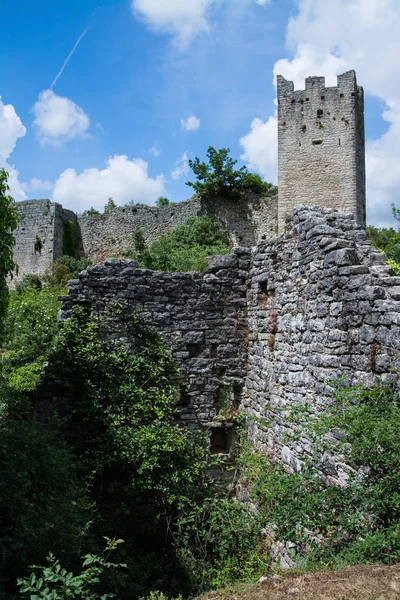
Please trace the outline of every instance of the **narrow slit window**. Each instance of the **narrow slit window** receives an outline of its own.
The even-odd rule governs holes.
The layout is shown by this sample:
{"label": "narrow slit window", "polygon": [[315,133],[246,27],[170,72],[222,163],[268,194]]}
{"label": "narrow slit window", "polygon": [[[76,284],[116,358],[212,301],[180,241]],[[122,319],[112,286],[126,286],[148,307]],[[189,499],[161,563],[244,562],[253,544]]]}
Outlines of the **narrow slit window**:
{"label": "narrow slit window", "polygon": [[323,141],[324,140],[313,140],[312,143],[314,145],[321,145]]}

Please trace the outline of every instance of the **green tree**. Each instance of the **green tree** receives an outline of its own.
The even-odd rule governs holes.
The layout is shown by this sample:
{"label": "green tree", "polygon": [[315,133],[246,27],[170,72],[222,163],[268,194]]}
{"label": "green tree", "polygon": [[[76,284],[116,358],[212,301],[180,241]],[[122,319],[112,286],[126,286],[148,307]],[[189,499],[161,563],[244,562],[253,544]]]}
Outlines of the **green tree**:
{"label": "green tree", "polygon": [[197,178],[196,182],[187,182],[198,194],[214,198],[219,197],[232,198],[236,198],[244,193],[249,191],[260,194],[275,194],[277,189],[271,184],[263,181],[259,175],[249,172],[246,166],[242,166],[240,169],[234,168],[238,161],[233,159],[229,155],[230,149],[223,148],[217,151],[216,149],[210,146],[207,151],[208,163],[200,161],[198,157],[193,160],[189,160],[189,164]]}
{"label": "green tree", "polygon": [[104,213],[106,214],[114,210],[117,206],[113,198],[111,197],[109,197],[107,202],[105,206],[104,207]]}
{"label": "green tree", "polygon": [[82,213],[83,215],[84,216],[97,217],[101,215],[100,211],[99,211],[93,207],[90,207],[90,208],[86,210]]}
{"label": "green tree", "polygon": [[168,198],[160,196],[157,200],[156,202],[156,206],[161,208],[169,206],[170,202]]}
{"label": "green tree", "polygon": [[8,174],[3,167],[0,171],[0,340],[2,336],[4,328],[4,319],[6,314],[9,298],[9,293],[7,283],[7,277],[12,277],[13,273],[18,269],[13,257],[13,248],[15,244],[15,240],[13,236],[13,231],[17,228],[19,220],[18,212],[12,197],[7,194],[9,188],[7,182]]}

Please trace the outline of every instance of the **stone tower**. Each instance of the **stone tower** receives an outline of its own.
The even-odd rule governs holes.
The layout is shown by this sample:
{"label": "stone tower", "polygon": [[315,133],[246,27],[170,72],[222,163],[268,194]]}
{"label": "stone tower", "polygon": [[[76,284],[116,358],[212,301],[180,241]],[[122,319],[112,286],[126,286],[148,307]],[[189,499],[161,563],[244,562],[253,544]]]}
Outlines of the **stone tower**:
{"label": "stone tower", "polygon": [[333,208],[353,213],[358,223],[365,226],[365,160],[363,87],[357,86],[355,71],[350,71],[338,76],[338,87],[325,87],[325,77],[308,77],[305,82],[305,90],[294,91],[294,83],[281,76],[277,76],[278,116],[278,161],[279,177],[278,216],[278,232],[283,233],[285,224],[285,215],[297,205],[304,204],[318,205],[324,208]]}

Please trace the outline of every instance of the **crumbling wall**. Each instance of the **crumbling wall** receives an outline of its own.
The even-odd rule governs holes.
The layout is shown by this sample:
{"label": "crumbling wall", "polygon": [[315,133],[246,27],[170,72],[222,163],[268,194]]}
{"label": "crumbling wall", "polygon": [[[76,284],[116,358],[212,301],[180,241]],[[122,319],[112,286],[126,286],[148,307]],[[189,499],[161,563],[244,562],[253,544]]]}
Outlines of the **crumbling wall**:
{"label": "crumbling wall", "polygon": [[[13,279],[12,284],[14,284],[26,274],[43,274],[46,269],[52,264],[57,257],[55,254],[55,241],[57,236],[56,232],[61,225],[59,209],[62,207],[47,200],[33,200],[20,202],[17,206],[20,217],[19,225],[15,233],[16,244],[14,250],[14,259],[20,269],[18,275]],[[35,240],[40,239],[40,249],[35,247]]]}
{"label": "crumbling wall", "polygon": [[[96,313],[105,314],[107,306],[123,300],[129,309],[143,309],[145,318],[158,329],[180,365],[184,387],[181,419],[191,427],[204,427],[215,419],[226,400],[233,407],[240,406],[249,415],[249,434],[251,442],[275,460],[283,461],[290,469],[297,469],[301,461],[312,452],[312,441],[306,431],[298,441],[289,440],[295,429],[289,413],[294,409],[307,407],[310,413],[320,412],[333,401],[333,380],[344,377],[349,384],[362,383],[369,386],[378,381],[396,380],[398,376],[393,369],[400,367],[400,277],[391,276],[383,254],[372,248],[364,230],[351,215],[331,209],[299,206],[287,220],[286,233],[274,241],[264,243],[253,249],[236,248],[232,255],[210,258],[207,273],[165,273],[139,269],[135,261],[109,259],[104,266],[92,266],[81,274],[79,280],[70,282],[68,295],[63,300],[62,318],[68,317],[73,304],[89,304]],[[331,462],[328,475],[333,482],[346,476],[346,466]],[[122,325],[117,318],[109,328],[109,335],[127,342]]]}
{"label": "crumbling wall", "polygon": [[78,221],[82,243],[82,252],[96,264],[102,263],[105,258],[118,253],[125,248],[132,247],[132,233],[138,225],[142,229],[146,242],[150,244],[162,235],[185,222],[188,217],[210,216],[227,230],[233,246],[253,246],[262,241],[272,239],[277,236],[277,196],[262,196],[249,193],[245,198],[231,199],[217,198],[208,199],[195,196],[190,200],[160,208],[142,205],[119,207],[103,215],[93,217],[78,215]]}
{"label": "crumbling wall", "polygon": [[[307,434],[295,442],[288,442],[295,427],[289,418],[289,412],[296,407],[309,407],[310,414],[319,411],[332,402],[333,380],[344,377],[350,384],[362,383],[369,386],[378,380],[396,380],[398,376],[392,369],[400,366],[400,277],[389,276],[389,267],[384,265],[385,256],[370,246],[365,232],[350,215],[337,211],[315,207],[299,206],[287,222],[287,233],[275,242],[259,246],[253,256],[250,273],[248,302],[249,348],[245,408],[251,417],[250,436],[253,443],[269,455],[284,462],[292,468],[297,468],[300,461],[312,451]],[[333,480],[346,476],[345,467],[331,464],[329,474]]]}
{"label": "crumbling wall", "polygon": [[[181,419],[192,428],[205,427],[226,403],[233,407],[239,407],[245,378],[245,366],[247,349],[246,288],[245,282],[250,264],[249,249],[236,249],[234,255],[211,257],[207,273],[163,273],[138,268],[136,261],[109,259],[102,265],[91,266],[81,273],[78,280],[69,282],[69,295],[63,298],[61,318],[67,318],[73,305],[89,305],[95,314],[105,315],[108,307],[121,302],[125,303],[128,311],[141,309],[144,320],[157,328],[167,345],[173,349],[174,356],[181,368],[183,384]],[[108,333],[111,337],[129,344],[122,320],[116,319],[107,321]]]}

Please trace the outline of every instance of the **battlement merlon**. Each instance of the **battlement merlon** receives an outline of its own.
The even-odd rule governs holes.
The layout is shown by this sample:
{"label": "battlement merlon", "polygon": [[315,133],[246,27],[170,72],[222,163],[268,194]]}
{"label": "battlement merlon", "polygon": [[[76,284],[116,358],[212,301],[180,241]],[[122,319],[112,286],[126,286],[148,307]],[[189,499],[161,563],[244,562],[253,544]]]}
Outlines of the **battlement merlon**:
{"label": "battlement merlon", "polygon": [[353,69],[337,76],[337,87],[326,87],[325,81],[325,77],[321,76],[310,76],[305,79],[305,86],[304,90],[295,90],[293,81],[287,80],[281,75],[277,75],[277,93],[278,99],[283,98],[294,97],[295,94],[305,92],[312,92],[323,93],[324,90],[336,90],[341,93],[345,94],[356,95],[363,97],[363,88],[357,85],[356,73]]}

